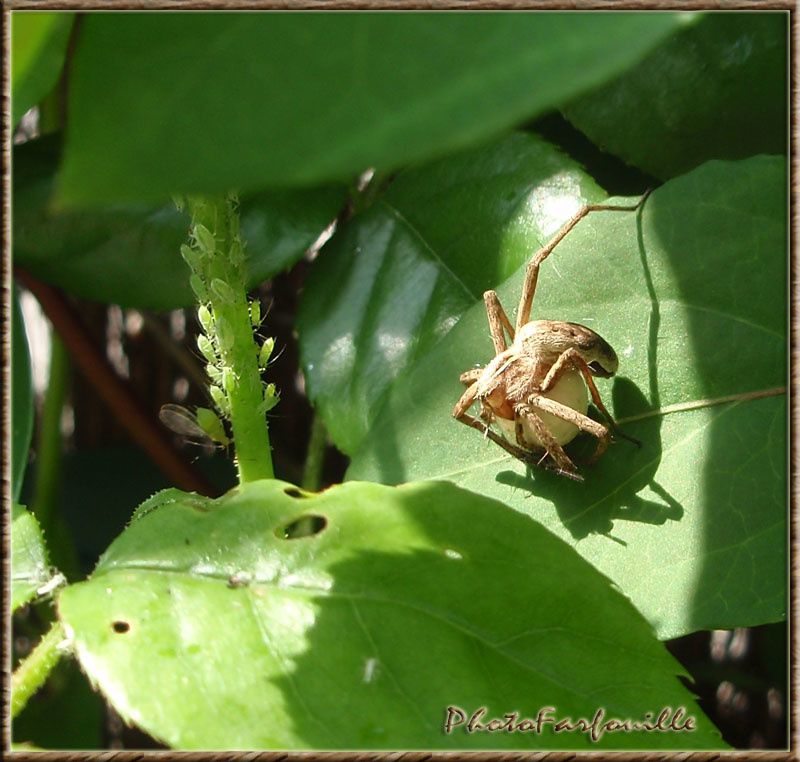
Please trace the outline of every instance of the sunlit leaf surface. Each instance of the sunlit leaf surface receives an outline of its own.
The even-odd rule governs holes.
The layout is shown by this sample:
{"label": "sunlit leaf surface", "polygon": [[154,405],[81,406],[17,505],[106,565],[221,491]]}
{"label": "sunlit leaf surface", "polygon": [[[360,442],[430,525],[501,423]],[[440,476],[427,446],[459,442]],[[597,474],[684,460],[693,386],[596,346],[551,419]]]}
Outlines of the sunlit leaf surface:
{"label": "sunlit leaf surface", "polygon": [[[462,390],[457,375],[477,362],[486,363],[492,356],[483,304],[476,304],[441,343],[396,383],[351,466],[349,477],[395,483],[426,478],[445,479],[495,498],[536,519],[611,577],[666,639],[698,629],[751,625],[783,619],[786,609],[786,428],[787,318],[785,161],[776,157],[758,157],[738,162],[712,162],[655,190],[641,212],[601,212],[586,217],[543,264],[533,316],[571,320],[592,327],[615,347],[620,357],[620,374],[612,383],[599,381],[601,392],[626,431],[643,442],[641,449],[623,440],[613,445],[599,464],[583,469],[587,481],[580,485],[537,468],[531,473],[492,443],[449,417]],[[502,302],[511,310],[521,291],[521,269],[499,291]],[[572,450],[589,455],[590,441]]]}
{"label": "sunlit leaf surface", "polygon": [[443,733],[447,707],[487,708],[489,718],[512,712],[535,716],[541,706],[551,706],[559,717],[593,717],[598,707],[618,718],[642,719],[666,706],[683,706],[698,722],[694,733],[607,733],[599,747],[718,748],[724,744],[676,676],[683,672],[625,597],[567,546],[532,520],[491,500],[439,482],[394,487],[349,483],[313,496],[281,481],[249,483],[215,502],[169,489],[141,506],[128,529],[110,546],[90,580],[64,590],[59,599],[59,612],[84,670],[122,716],[173,747],[192,749],[329,748],[596,748],[583,733]]}
{"label": "sunlit leaf surface", "polygon": [[444,336],[483,292],[506,279],[584,203],[602,200],[605,194],[579,166],[552,145],[532,135],[516,133],[480,147],[401,173],[373,207],[344,224],[316,261],[305,288],[298,322],[303,365],[308,391],[336,445],[345,452],[353,453],[367,431],[392,381]]}

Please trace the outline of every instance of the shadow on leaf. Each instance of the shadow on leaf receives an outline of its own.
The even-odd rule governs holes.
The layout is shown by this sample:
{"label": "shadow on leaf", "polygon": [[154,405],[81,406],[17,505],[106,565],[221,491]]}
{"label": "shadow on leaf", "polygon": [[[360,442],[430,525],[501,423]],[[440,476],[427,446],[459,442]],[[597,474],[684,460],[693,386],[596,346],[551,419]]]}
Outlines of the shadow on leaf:
{"label": "shadow on leaf", "polygon": [[[497,474],[496,481],[527,491],[552,502],[563,524],[577,540],[594,533],[607,535],[613,540],[614,520],[634,521],[657,525],[682,519],[683,508],[655,478],[662,456],[660,429],[662,420],[661,416],[652,416],[625,427],[625,431],[641,441],[641,449],[623,440],[612,443],[610,449],[595,467],[581,467],[586,482],[576,483],[540,469],[530,469],[525,476],[512,471],[503,471]],[[639,389],[628,379],[617,379],[613,389],[614,407],[623,419],[629,411],[645,409],[647,401]],[[594,448],[594,440],[582,436],[572,449],[577,461],[585,460]]]}

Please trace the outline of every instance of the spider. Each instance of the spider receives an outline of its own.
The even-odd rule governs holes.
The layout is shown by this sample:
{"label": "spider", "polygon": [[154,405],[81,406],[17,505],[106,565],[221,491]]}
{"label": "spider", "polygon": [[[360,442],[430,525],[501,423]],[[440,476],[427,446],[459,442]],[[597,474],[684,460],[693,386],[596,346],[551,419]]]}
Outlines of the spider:
{"label": "spider", "polygon": [[[552,240],[538,251],[527,266],[515,327],[510,322],[494,290],[485,291],[484,296],[490,332],[496,355],[485,368],[475,368],[461,374],[460,381],[468,387],[454,407],[453,417],[478,430],[513,456],[528,464],[542,465],[576,481],[583,481],[575,465],[562,447],[583,430],[597,438],[598,444],[588,463],[595,462],[606,450],[613,432],[640,446],[640,442],[621,432],[603,403],[593,377],[609,378],[615,374],[619,364],[615,351],[603,338],[589,328],[576,323],[547,320],[530,320],[540,265],[566,235],[589,213],[595,211],[637,211],[645,201],[649,191],[634,206],[586,205],[567,221]],[[609,424],[601,424],[588,416],[587,386],[594,404]],[[466,412],[476,401],[481,405],[480,420]],[[489,428],[496,423],[502,435]]]}

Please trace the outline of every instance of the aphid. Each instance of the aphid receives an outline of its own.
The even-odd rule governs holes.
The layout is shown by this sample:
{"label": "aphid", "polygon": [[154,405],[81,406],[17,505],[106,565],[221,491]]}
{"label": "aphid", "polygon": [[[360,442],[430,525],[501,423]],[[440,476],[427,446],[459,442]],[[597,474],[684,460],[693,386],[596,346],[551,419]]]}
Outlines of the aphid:
{"label": "aphid", "polygon": [[275,343],[274,338],[270,337],[265,339],[259,350],[258,363],[259,369],[263,371],[267,366],[269,362],[269,359],[274,349],[274,345]]}
{"label": "aphid", "polygon": [[[620,432],[603,402],[593,380],[595,376],[609,378],[617,372],[619,362],[613,348],[599,335],[587,327],[574,323],[546,320],[529,320],[541,263],[582,218],[592,211],[635,211],[645,202],[646,193],[635,206],[587,205],[573,216],[549,243],[538,251],[527,266],[515,327],[511,324],[495,292],[491,289],[483,294],[495,356],[485,368],[474,368],[461,374],[460,381],[468,387],[454,407],[453,417],[481,432],[512,455],[525,462],[543,465],[575,480],[582,481],[575,465],[562,448],[581,431],[589,432],[599,440],[590,462],[596,461],[608,447],[611,431],[639,445],[637,441]],[[589,417],[587,386],[595,405],[608,422],[606,426]],[[480,421],[467,412],[475,401],[480,405]],[[489,427],[494,423],[500,430],[500,435]]]}
{"label": "aphid", "polygon": [[228,367],[224,367],[222,370],[222,390],[229,396],[236,392],[237,378],[232,368]]}
{"label": "aphid", "polygon": [[218,385],[222,383],[222,372],[216,364],[208,363],[206,366],[206,371],[208,376],[213,383]]}
{"label": "aphid", "polygon": [[207,334],[211,334],[213,331],[213,318],[211,312],[206,305],[200,305],[197,310],[198,320],[203,330]]}
{"label": "aphid", "polygon": [[216,245],[215,239],[212,233],[202,224],[199,223],[194,226],[194,236],[200,248],[207,253],[213,253],[215,249]]}
{"label": "aphid", "polygon": [[[230,414],[230,406],[228,398],[222,388],[215,384],[209,385],[209,392],[215,406],[226,416]],[[222,378],[222,371],[220,371],[220,375]]]}
{"label": "aphid", "polygon": [[214,412],[206,408],[198,408],[196,414],[181,405],[170,403],[162,406],[159,412],[159,418],[163,424],[174,432],[183,436],[197,444],[215,443],[224,447],[229,445],[231,441],[226,434],[222,423]]}
{"label": "aphid", "polygon": [[260,300],[256,299],[251,301],[249,305],[250,317],[252,327],[257,329],[260,325],[261,319]]}
{"label": "aphid", "polygon": [[277,405],[279,401],[279,396],[274,383],[270,383],[265,386],[261,404],[259,406],[259,414],[265,414]]}
{"label": "aphid", "polygon": [[234,304],[236,301],[236,295],[232,287],[225,281],[219,278],[213,278],[210,284],[210,288],[215,297],[221,302],[225,304]]}
{"label": "aphid", "polygon": [[233,330],[229,322],[223,317],[218,317],[215,322],[216,326],[216,334],[218,342],[218,346],[225,352],[230,351],[234,344],[234,335]]}
{"label": "aphid", "polygon": [[213,410],[203,407],[198,407],[196,411],[196,419],[199,426],[206,435],[213,441],[226,447],[231,441],[227,435],[223,424],[221,420]]}
{"label": "aphid", "polygon": [[189,276],[189,282],[193,292],[199,301],[207,301],[207,294],[205,286],[201,278],[194,272]]}
{"label": "aphid", "polygon": [[233,241],[229,253],[229,260],[233,266],[238,268],[243,264],[245,259],[244,254],[244,249],[238,236],[236,236]]}
{"label": "aphid", "polygon": [[205,334],[198,334],[197,339],[197,346],[203,356],[209,364],[215,364],[217,361],[217,357],[210,339]]}
{"label": "aphid", "polygon": [[185,244],[182,244],[180,248],[180,252],[184,260],[189,266],[194,273],[202,269],[205,259],[204,255],[200,252],[192,248]]}

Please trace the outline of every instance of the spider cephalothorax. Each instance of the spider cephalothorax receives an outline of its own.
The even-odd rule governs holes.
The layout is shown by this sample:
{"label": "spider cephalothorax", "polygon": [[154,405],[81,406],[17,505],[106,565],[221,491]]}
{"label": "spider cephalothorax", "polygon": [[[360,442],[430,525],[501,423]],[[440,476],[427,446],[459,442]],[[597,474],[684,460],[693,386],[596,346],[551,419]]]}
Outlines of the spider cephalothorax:
{"label": "spider cephalothorax", "polygon": [[[612,377],[618,369],[618,359],[612,347],[594,331],[580,324],[547,320],[529,320],[540,264],[570,230],[590,211],[609,210],[635,211],[644,202],[644,198],[634,207],[595,205],[583,207],[561,230],[554,239],[537,253],[528,265],[518,312],[516,327],[512,326],[495,292],[487,291],[484,295],[491,335],[496,355],[484,369],[477,368],[461,374],[460,380],[468,387],[455,406],[453,414],[458,420],[481,431],[511,454],[526,462],[548,463],[548,458],[561,474],[580,480],[576,467],[562,447],[582,431],[586,431],[599,439],[592,461],[596,460],[605,450],[610,440],[610,428],[618,432],[611,416],[603,404],[592,377]],[[595,405],[606,418],[608,427],[587,416],[589,391]],[[480,421],[467,412],[474,402],[480,403]],[[500,435],[491,429],[491,424],[500,429]]]}

